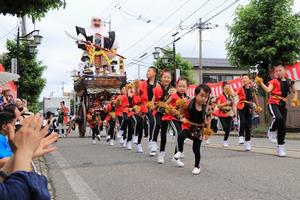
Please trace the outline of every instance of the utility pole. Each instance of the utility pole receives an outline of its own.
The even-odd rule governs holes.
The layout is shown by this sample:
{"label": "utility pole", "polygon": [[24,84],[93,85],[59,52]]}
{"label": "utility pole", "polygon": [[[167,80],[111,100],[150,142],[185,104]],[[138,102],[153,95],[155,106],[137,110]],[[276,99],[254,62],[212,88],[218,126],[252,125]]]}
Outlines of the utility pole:
{"label": "utility pole", "polygon": [[111,32],[111,27],[112,29],[111,25],[112,21],[111,23],[111,15],[109,15],[109,23],[108,21],[109,25],[109,32]]}
{"label": "utility pole", "polygon": [[64,88],[65,82],[63,80],[62,85],[62,93],[63,95],[62,96],[64,97]]}
{"label": "utility pole", "polygon": [[196,23],[196,25],[199,30],[199,83],[202,84],[203,82],[203,58],[202,53],[203,55],[202,50],[202,31],[206,29],[211,29],[215,27],[218,27],[218,25],[216,24],[213,25],[210,23],[205,22],[203,23],[201,18],[199,18],[199,21],[197,25]]}
{"label": "utility pole", "polygon": [[138,80],[140,80],[141,74],[140,75],[140,70],[141,64],[140,63],[143,57],[144,57],[149,53],[144,53],[144,54],[140,56],[138,62],[137,60],[138,68]]}
{"label": "utility pole", "polygon": [[202,20],[203,19],[199,18],[199,83],[202,84],[203,82],[203,70],[202,55]]}
{"label": "utility pole", "polygon": [[173,37],[173,44],[172,42],[173,46],[172,52],[173,56],[172,54],[174,66],[174,79],[173,77],[174,84],[174,86],[176,82],[178,77],[176,76],[180,74],[178,73],[177,75],[178,65],[177,67],[176,56],[176,49],[175,44],[178,40],[182,39],[180,37],[176,39],[175,37],[180,33],[178,32],[177,32],[172,35]]}
{"label": "utility pole", "polygon": [[138,63],[138,80],[140,80],[140,75],[141,77],[140,70],[140,63]]}

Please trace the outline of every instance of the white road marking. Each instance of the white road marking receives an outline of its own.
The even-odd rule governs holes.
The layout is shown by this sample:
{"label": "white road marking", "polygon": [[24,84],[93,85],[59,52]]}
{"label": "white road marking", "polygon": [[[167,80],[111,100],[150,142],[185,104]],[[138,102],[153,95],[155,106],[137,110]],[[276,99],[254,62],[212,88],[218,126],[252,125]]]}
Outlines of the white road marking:
{"label": "white road marking", "polygon": [[65,159],[58,151],[56,151],[51,154],[58,165],[58,166],[63,169],[61,170],[64,175],[69,183],[72,189],[74,194],[76,195],[79,200],[96,200],[100,198],[97,195],[92,189],[76,171],[77,170],[72,169],[71,166]]}

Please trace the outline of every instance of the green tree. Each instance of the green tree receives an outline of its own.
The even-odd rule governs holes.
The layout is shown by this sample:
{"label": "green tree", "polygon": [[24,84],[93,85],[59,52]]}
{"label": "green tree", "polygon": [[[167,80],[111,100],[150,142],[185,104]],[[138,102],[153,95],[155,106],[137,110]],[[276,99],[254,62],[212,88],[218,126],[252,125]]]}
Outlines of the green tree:
{"label": "green tree", "polygon": [[[20,98],[24,98],[28,100],[29,105],[29,109],[34,112],[39,112],[39,102],[38,100],[41,93],[46,84],[46,80],[42,76],[43,71],[47,68],[43,65],[41,61],[37,61],[36,53],[30,54],[28,50],[28,43],[21,43],[20,47],[19,68],[20,74],[20,78],[18,83],[19,87],[19,94]],[[16,42],[12,40],[7,40],[7,46],[8,52],[4,54],[0,61],[6,68],[6,71],[10,71],[11,65],[11,59],[15,57],[17,51],[16,46]]]}
{"label": "green tree", "polygon": [[[192,63],[188,61],[183,59],[180,53],[177,53],[176,56],[176,63],[179,70],[180,68],[180,74],[181,76],[185,76],[189,79],[191,84],[195,83],[193,76],[193,72],[192,71],[193,67]],[[161,58],[157,59],[154,63],[154,66],[158,68],[160,70],[164,69],[168,69],[174,72],[174,62],[173,55],[171,52],[172,51],[171,49],[167,49],[171,53],[165,53],[165,57],[169,58],[168,59],[168,63],[166,64],[163,63]],[[159,75],[158,78],[160,78]]]}
{"label": "green tree", "polygon": [[61,7],[65,8],[66,4],[66,0],[33,0],[35,1],[29,0],[3,0],[1,1],[0,2],[0,13],[4,14],[4,15],[8,14],[19,17],[22,17],[26,15],[33,19],[39,19],[45,16],[45,15],[49,10],[54,9],[58,9]]}
{"label": "green tree", "polygon": [[[236,11],[236,16],[231,26],[228,26],[230,35],[226,42],[226,46],[230,63],[239,68],[245,68],[249,69],[253,68],[257,68],[260,76],[267,82],[270,78],[269,71],[273,66],[282,65],[293,64],[299,59],[300,47],[300,19],[292,13],[292,0],[274,0],[270,1],[262,0],[251,0],[249,4],[245,6],[240,6]],[[260,94],[264,96],[264,101],[266,106],[266,94],[260,89]],[[266,114],[264,119],[267,119]]]}
{"label": "green tree", "polygon": [[292,0],[274,0],[270,1],[262,0],[252,0],[247,6],[240,6],[236,11],[236,17],[233,23],[229,28],[230,37],[228,38],[226,46],[227,48],[229,60],[233,66],[244,68],[257,67],[261,76],[267,81],[269,77],[269,69],[274,66],[281,65],[292,64],[296,62],[299,57],[300,49],[300,19],[294,15],[292,11]]}

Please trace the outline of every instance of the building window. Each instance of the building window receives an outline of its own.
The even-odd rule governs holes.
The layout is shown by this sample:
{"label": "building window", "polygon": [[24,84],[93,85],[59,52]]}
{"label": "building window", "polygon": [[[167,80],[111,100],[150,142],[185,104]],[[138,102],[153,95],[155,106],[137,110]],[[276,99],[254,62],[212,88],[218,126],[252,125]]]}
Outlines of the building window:
{"label": "building window", "polygon": [[218,81],[226,81],[233,80],[233,76],[231,75],[218,75]]}
{"label": "building window", "polygon": [[232,75],[210,75],[207,74],[203,75],[203,82],[206,83],[216,83],[222,81],[226,81],[233,80],[234,78],[234,76]]}
{"label": "building window", "polygon": [[204,75],[203,78],[203,83],[217,83],[218,81],[218,76],[214,75]]}

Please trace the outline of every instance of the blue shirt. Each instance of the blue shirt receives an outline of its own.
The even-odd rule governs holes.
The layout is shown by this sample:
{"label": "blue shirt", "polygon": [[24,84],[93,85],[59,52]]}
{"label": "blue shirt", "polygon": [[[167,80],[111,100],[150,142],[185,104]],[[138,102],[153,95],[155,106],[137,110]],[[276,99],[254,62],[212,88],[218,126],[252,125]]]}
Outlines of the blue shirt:
{"label": "blue shirt", "polygon": [[0,135],[0,159],[7,158],[5,157],[10,157],[14,154],[13,153],[10,147],[7,137],[1,134]]}

